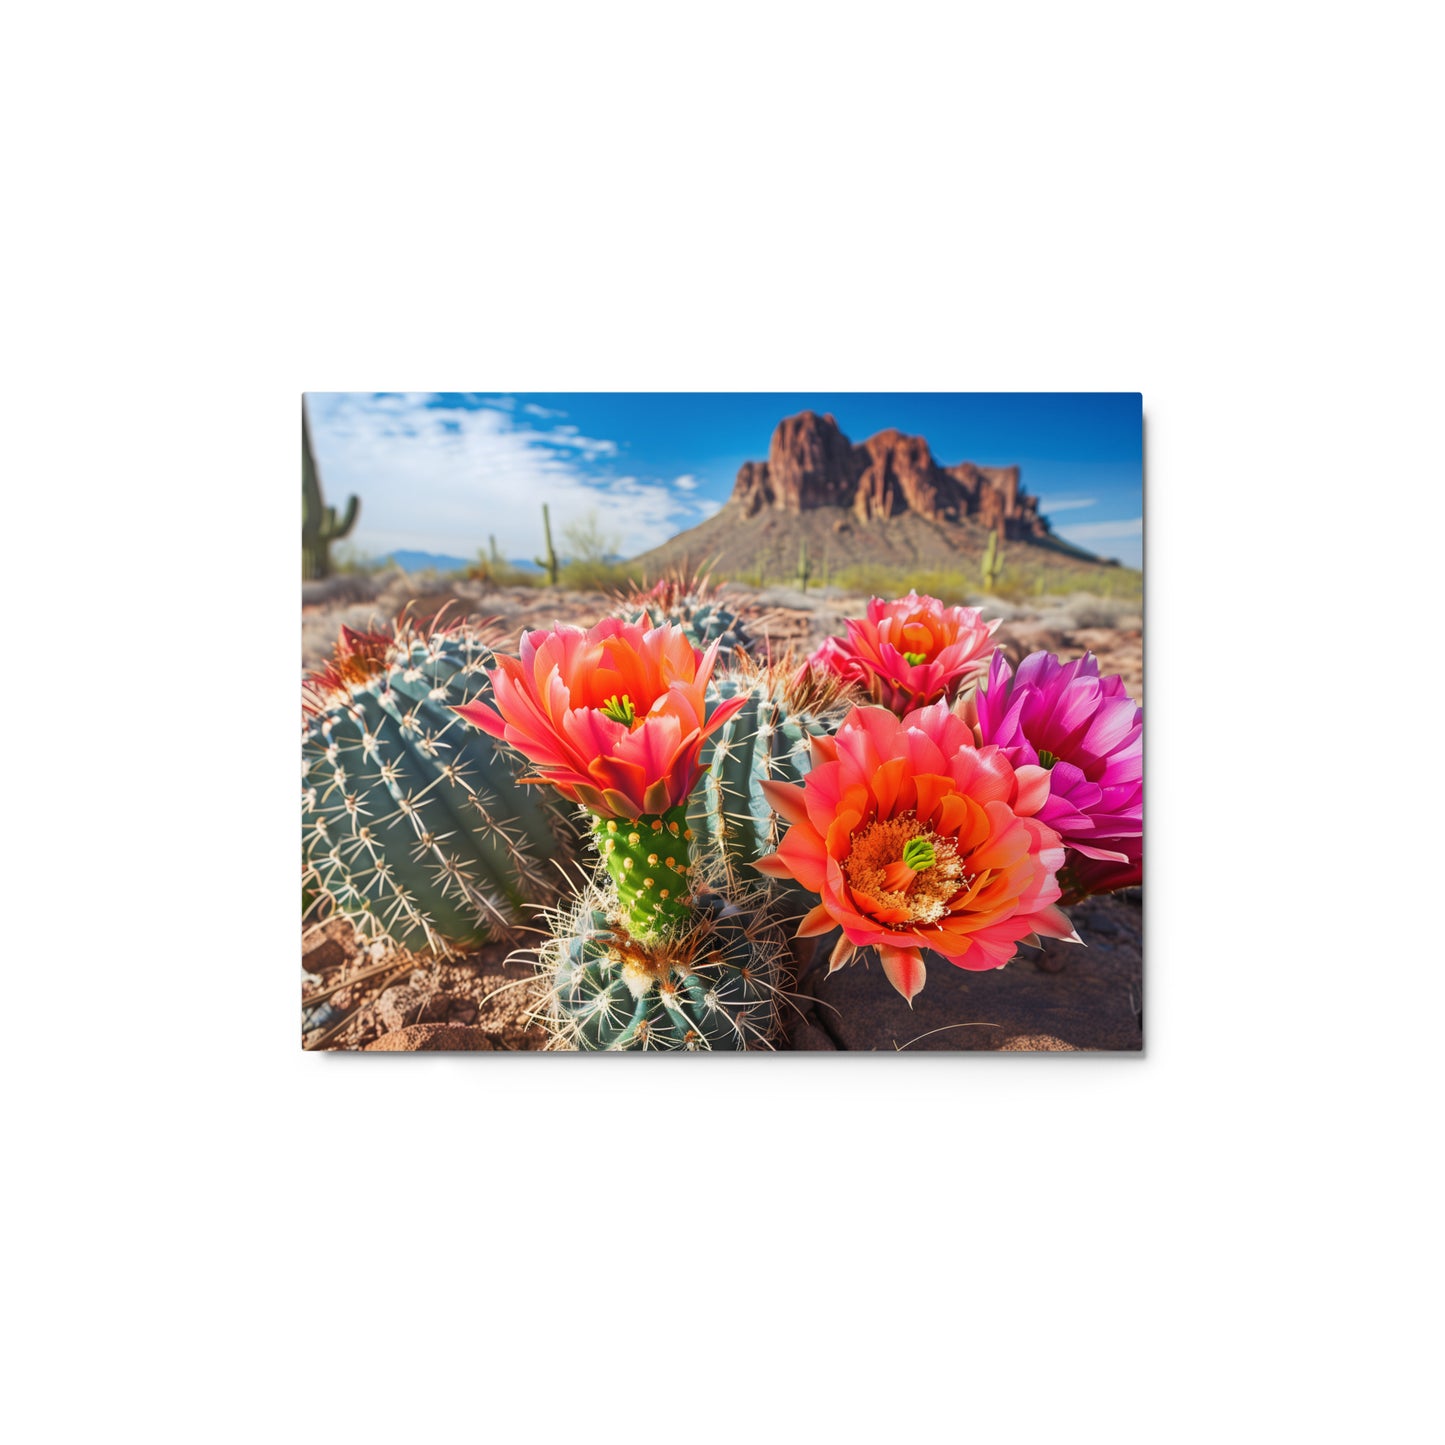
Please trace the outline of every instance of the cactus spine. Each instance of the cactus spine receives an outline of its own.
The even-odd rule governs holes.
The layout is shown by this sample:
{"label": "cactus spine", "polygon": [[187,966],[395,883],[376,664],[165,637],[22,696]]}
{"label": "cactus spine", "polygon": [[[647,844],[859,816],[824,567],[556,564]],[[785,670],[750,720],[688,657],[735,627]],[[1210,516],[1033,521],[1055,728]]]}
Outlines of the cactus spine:
{"label": "cactus spine", "polygon": [[1000,580],[1004,567],[1004,552],[999,540],[999,532],[990,532],[981,567],[982,582],[985,592],[991,593]]}
{"label": "cactus spine", "polygon": [[714,641],[720,642],[719,655],[726,660],[739,648],[751,647],[751,640],[740,618],[728,608],[710,595],[707,577],[689,577],[677,572],[645,591],[635,588],[621,597],[613,614],[632,623],[645,622],[654,627],[668,623],[681,628],[694,647],[703,651]]}
{"label": "cactus spine", "polygon": [[490,640],[469,627],[424,633],[400,624],[394,633],[344,634],[333,665],[309,679],[303,750],[304,893],[324,897],[351,919],[360,936],[446,953],[513,935],[530,917],[530,908],[557,897],[551,858],[577,854],[577,832],[549,790],[521,786],[510,753],[450,711],[453,706],[489,697]]}
{"label": "cactus spine", "polygon": [[759,785],[766,781],[799,783],[812,766],[811,739],[835,732],[853,699],[849,690],[835,679],[786,663],[744,666],[731,673],[716,675],[707,690],[710,703],[746,693],[748,703],[706,742],[701,757],[708,770],[689,801],[688,822],[696,837],[695,854],[703,872],[730,896],[737,890],[760,886],[766,881],[749,866],[778,847],[783,827]]}
{"label": "cactus spine", "polygon": [[309,423],[303,397],[303,511],[302,544],[303,576],[304,580],[320,580],[330,575],[330,544],[347,536],[353,528],[359,512],[359,498],[350,495],[343,519],[338,519],[336,508],[325,506],[319,474],[309,434]]}
{"label": "cactus spine", "polygon": [[616,895],[593,885],[582,893],[540,950],[540,967],[547,986],[542,1015],[552,1033],[552,1048],[594,1051],[675,1050],[700,1051],[770,1048],[781,1030],[780,998],[791,982],[789,947],[762,894],[700,910],[687,933],[658,943],[640,944],[618,920]]}
{"label": "cactus spine", "polygon": [[549,506],[544,503],[542,508],[546,549],[544,558],[535,558],[533,562],[547,573],[550,586],[557,587],[559,577],[559,563],[554,549],[550,524]]}

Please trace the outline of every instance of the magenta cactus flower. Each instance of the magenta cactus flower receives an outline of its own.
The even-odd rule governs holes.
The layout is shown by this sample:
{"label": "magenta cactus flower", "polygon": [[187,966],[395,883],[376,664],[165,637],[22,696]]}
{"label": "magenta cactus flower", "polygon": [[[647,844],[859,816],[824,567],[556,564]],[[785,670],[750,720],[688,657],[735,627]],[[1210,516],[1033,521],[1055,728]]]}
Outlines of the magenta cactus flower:
{"label": "magenta cactus flower", "polygon": [[847,638],[826,638],[809,662],[863,687],[875,701],[900,716],[942,699],[953,701],[966,686],[979,680],[987,669],[999,620],[985,624],[978,609],[956,606],[947,608],[940,600],[911,591],[907,596],[890,602],[875,597],[868,602],[866,618],[846,620]]}
{"label": "magenta cactus flower", "polygon": [[1015,767],[1037,764],[1050,770],[1050,800],[1038,813],[1039,820],[1057,831],[1069,851],[1059,877],[1068,903],[1088,895],[1136,885],[1142,881],[1142,709],[1128,695],[1118,674],[1101,677],[1092,653],[1066,664],[1049,652],[1027,655],[1015,673],[1002,653],[995,654],[986,683],[966,705],[981,745],[998,745]]}

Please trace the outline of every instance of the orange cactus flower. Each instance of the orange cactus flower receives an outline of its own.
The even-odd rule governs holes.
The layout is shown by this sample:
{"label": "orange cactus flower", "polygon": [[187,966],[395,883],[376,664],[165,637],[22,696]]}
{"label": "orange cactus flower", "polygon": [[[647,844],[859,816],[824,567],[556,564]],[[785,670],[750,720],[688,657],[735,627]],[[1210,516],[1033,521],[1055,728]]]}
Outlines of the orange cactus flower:
{"label": "orange cactus flower", "polygon": [[855,707],[834,737],[813,740],[815,763],[801,786],[768,782],[762,786],[776,810],[791,824],[777,851],[755,865],[768,876],[793,878],[821,899],[797,929],[800,936],[821,935],[841,926],[842,935],[832,954],[830,972],[848,962],[858,948],[876,947],[888,980],[910,1002],[926,981],[923,949],[936,952],[963,969],[999,968],[1013,958],[1018,942],[1038,933],[1078,941],[1074,929],[1055,904],[1061,893],[1055,876],[1065,857],[1058,835],[1034,816],[1049,798],[1050,776],[1043,767],[1011,765],[999,747],[976,748],[969,727],[941,701],[900,718],[880,706]]}
{"label": "orange cactus flower", "polygon": [[521,751],[537,768],[536,780],[550,783],[570,799],[605,817],[630,820],[662,813],[685,801],[700,777],[699,753],[705,739],[746,703],[745,696],[722,702],[708,719],[704,697],[719,648],[716,643],[701,655],[678,627],[628,623],[612,617],[587,630],[569,626],[523,634],[520,659],[500,656],[491,672],[495,708],[478,702],[455,709],[463,718]]}

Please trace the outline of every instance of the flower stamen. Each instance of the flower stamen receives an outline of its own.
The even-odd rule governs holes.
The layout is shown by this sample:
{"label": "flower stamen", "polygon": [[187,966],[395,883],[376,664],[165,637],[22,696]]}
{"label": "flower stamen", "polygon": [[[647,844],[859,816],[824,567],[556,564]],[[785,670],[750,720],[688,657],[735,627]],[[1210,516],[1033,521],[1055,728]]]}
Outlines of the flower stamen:
{"label": "flower stamen", "polygon": [[949,905],[969,884],[953,841],[937,837],[911,813],[875,821],[856,834],[843,870],[851,887],[879,904],[886,911],[904,913],[904,919],[889,926],[907,929],[920,923],[934,923],[949,911]]}
{"label": "flower stamen", "polygon": [[636,710],[629,695],[623,693],[621,696],[615,695],[608,699],[600,710],[604,716],[615,722],[622,723],[630,728],[636,720]]}

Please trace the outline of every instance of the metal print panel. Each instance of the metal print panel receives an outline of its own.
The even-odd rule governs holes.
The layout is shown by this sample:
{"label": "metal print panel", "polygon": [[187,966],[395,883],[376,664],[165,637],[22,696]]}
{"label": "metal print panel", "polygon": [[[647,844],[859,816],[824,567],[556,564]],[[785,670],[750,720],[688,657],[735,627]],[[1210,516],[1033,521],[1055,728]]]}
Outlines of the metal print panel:
{"label": "metal print panel", "polygon": [[710,394],[316,393],[303,398],[302,637],[302,1044],[309,1051],[1113,1051],[1142,1049],[1142,406],[1139,394]]}

